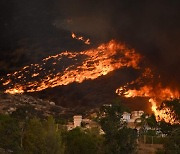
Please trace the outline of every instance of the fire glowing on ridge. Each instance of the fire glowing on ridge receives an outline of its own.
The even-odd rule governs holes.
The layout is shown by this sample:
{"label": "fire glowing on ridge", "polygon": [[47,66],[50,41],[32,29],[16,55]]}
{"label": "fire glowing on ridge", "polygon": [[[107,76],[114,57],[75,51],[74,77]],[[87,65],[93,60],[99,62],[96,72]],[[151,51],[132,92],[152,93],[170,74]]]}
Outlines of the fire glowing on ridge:
{"label": "fire glowing on ridge", "polygon": [[[5,89],[5,93],[16,94],[27,92],[32,92],[41,91],[48,88],[52,88],[58,86],[67,85],[74,82],[80,83],[86,80],[93,80],[103,75],[106,75],[112,71],[126,67],[131,67],[135,69],[140,69],[139,65],[141,58],[140,54],[136,53],[133,49],[129,49],[124,45],[113,40],[107,43],[99,45],[97,48],[87,50],[79,52],[72,52],[66,51],[56,55],[50,56],[44,59],[38,64],[33,64],[23,67],[22,69],[11,74],[6,74],[8,75],[0,80]],[[158,110],[158,105],[161,101],[165,100],[169,100],[177,98],[180,98],[180,91],[172,89],[168,87],[164,87],[159,83],[154,84],[153,81],[155,78],[150,68],[140,68],[145,70],[140,77],[124,86],[117,89],[116,93],[125,97],[147,97],[152,106],[151,108],[155,115],[157,120],[164,120],[172,124],[175,123],[180,123],[179,121],[176,121],[168,114],[170,111],[169,107],[162,110]],[[72,37],[78,39],[72,32]],[[130,88],[132,87],[140,87],[138,88]]]}
{"label": "fire glowing on ridge", "polygon": [[149,98],[149,102],[151,103],[151,109],[154,113],[156,117],[156,120],[159,121],[163,120],[168,123],[174,124],[176,123],[180,123],[180,121],[175,120],[171,115],[173,115],[169,113],[173,112],[167,107],[163,109],[159,109],[158,106],[163,100],[170,100],[178,98],[179,100],[180,96],[180,91],[171,89],[172,88],[166,87],[162,87],[162,85],[160,83],[155,86],[149,85],[151,84],[142,86],[138,89],[134,88],[135,89],[127,89],[128,86],[140,82],[140,78],[142,78],[142,75],[141,77],[127,85],[123,87],[118,88],[115,92],[119,95],[123,95],[123,96],[128,98],[131,97],[145,97]]}
{"label": "fire glowing on ridge", "polygon": [[[77,82],[80,83],[87,79],[91,79],[92,80],[97,78],[103,75],[106,75],[114,70],[119,69],[123,67],[132,67],[138,70],[138,66],[141,56],[132,49],[129,49],[124,45],[113,40],[108,43],[103,44],[94,49],[78,52],[70,52],[66,51],[56,55],[47,57],[48,58],[43,59],[41,63],[37,64],[33,64],[24,67],[20,70],[8,75],[2,79],[3,84],[6,88],[5,92],[12,94],[20,93],[29,92],[41,91],[45,89],[63,85],[67,85],[73,82]],[[68,66],[69,61],[72,63]],[[62,69],[59,71],[60,67]]]}
{"label": "fire glowing on ridge", "polygon": [[90,39],[85,39],[81,36],[79,36],[79,37],[75,35],[76,34],[72,32],[72,36],[71,34],[72,38],[73,38],[77,40],[79,40],[83,42],[88,45],[90,44]]}

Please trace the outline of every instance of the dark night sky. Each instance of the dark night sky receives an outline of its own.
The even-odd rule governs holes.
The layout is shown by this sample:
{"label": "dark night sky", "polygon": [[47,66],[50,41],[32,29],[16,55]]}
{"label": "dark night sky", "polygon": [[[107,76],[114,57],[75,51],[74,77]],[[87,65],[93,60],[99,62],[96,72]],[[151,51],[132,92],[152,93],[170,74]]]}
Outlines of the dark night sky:
{"label": "dark night sky", "polygon": [[[152,66],[161,74],[164,84],[173,84],[179,88],[180,86],[180,32],[180,0],[153,0],[149,1],[145,0],[138,0],[134,1],[128,0],[88,0],[52,0],[32,0],[28,1],[22,0],[1,0],[0,3],[0,57],[0,74],[4,75],[9,72],[13,71],[27,64],[37,62],[48,55],[52,55],[64,50],[80,50],[90,48],[104,42],[114,39],[124,42],[141,53]],[[71,38],[71,33],[72,31],[82,35],[88,37],[92,40],[92,45],[87,46]]]}

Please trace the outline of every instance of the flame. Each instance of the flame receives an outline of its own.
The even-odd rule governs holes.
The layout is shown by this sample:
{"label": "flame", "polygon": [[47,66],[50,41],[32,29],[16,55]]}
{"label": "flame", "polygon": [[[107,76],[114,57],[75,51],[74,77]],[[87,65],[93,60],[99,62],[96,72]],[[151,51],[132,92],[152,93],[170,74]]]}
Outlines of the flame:
{"label": "flame", "polygon": [[[155,88],[150,85],[146,85],[142,87],[138,90],[136,89],[132,89],[128,90],[125,92],[124,93],[125,97],[157,97],[162,100],[168,99],[179,98],[180,96],[180,94],[178,90],[170,90],[172,89],[165,87],[167,88],[162,88],[162,87],[160,84],[155,87],[157,88]],[[122,90],[122,87],[121,88]]]}
{"label": "flame", "polygon": [[[136,69],[139,69],[138,63],[140,62],[141,56],[132,49],[129,49],[124,45],[113,40],[108,43],[102,44],[96,48],[79,52],[70,52],[66,51],[56,55],[50,56],[42,60],[41,64],[32,64],[28,66],[23,67],[22,69],[11,74],[2,79],[3,84],[6,88],[5,92],[12,94],[20,93],[29,92],[41,91],[47,88],[52,88],[58,86],[67,85],[73,82],[81,83],[85,80],[89,79],[93,80],[103,75],[106,75],[114,70],[119,69],[123,67],[132,67]],[[67,61],[72,62],[69,67]],[[62,63],[65,67],[62,67]]]}
{"label": "flame", "polygon": [[[141,59],[142,59],[140,54],[136,53],[134,49],[127,48],[124,44],[111,40],[110,42],[100,45],[96,48],[91,49],[79,52],[73,52],[65,51],[60,53],[56,55],[53,55],[43,59],[39,64],[32,64],[25,66],[20,70],[10,74],[7,74],[7,76],[1,79],[3,85],[6,93],[15,94],[19,93],[41,91],[48,88],[52,88],[58,86],[67,85],[74,82],[80,83],[86,80],[93,80],[101,76],[106,75],[112,71],[126,67],[131,67],[135,69],[141,69],[139,65]],[[156,81],[155,85],[153,79],[156,78],[151,68],[143,68],[144,70],[140,77],[133,81],[117,89],[116,88],[116,93],[125,97],[147,97],[152,106],[151,108],[155,115],[157,120],[164,120],[171,123],[178,123],[169,113],[171,112],[169,108],[166,108],[162,110],[158,110],[158,105],[160,101],[173,99],[180,98],[180,93],[178,90],[174,90],[168,87],[163,87],[160,82]],[[72,37],[76,39],[80,40],[86,43],[86,41],[90,43],[88,39],[86,40],[82,37],[78,37],[72,32]],[[133,86],[140,88],[128,88]]]}
{"label": "flame", "polygon": [[72,32],[72,36],[71,34],[72,38],[73,38],[77,40],[79,40],[83,42],[88,45],[90,44],[90,39],[85,39],[81,36],[79,36],[79,37],[75,35],[76,34]]}
{"label": "flame", "polygon": [[174,116],[174,112],[172,111],[171,110],[171,109],[167,107],[160,110],[158,110],[157,103],[154,99],[150,98],[152,99],[149,99],[149,101],[152,105],[152,106],[151,108],[154,113],[154,114],[156,117],[157,121],[159,121],[163,120],[168,123],[175,124],[180,124],[180,121],[174,119],[173,114]]}
{"label": "flame", "polygon": [[[152,105],[151,108],[154,113],[156,117],[156,120],[159,121],[164,120],[164,121],[172,124],[179,123],[180,123],[180,121],[175,120],[173,116],[171,115],[173,114],[169,107],[164,107],[166,108],[159,110],[158,107],[158,103],[159,105],[160,101],[167,100],[171,100],[176,98],[180,98],[180,92],[177,90],[173,90],[170,88],[166,87],[162,87],[161,84],[159,84],[154,87],[151,85],[147,85],[143,86],[138,89],[132,89],[126,90],[126,87],[128,86],[118,88],[116,91],[117,94],[119,95],[123,95],[128,98],[131,97],[148,97],[151,104]],[[138,79],[134,82],[131,83],[135,83],[140,80]]]}
{"label": "flame", "polygon": [[[175,123],[180,123],[180,122],[174,119],[171,113],[172,111],[168,108],[166,107],[163,109],[162,110],[158,109],[158,104],[165,100],[179,99],[180,97],[180,91],[177,89],[173,89],[169,87],[165,86],[167,87],[162,86],[162,85],[159,79],[160,79],[160,76],[159,75],[155,75],[151,68],[144,68],[144,70],[140,76],[140,77],[133,81],[129,83],[128,83],[124,86],[117,89],[116,88],[116,93],[119,95],[123,95],[123,96],[128,98],[131,97],[145,97],[149,98],[149,102],[151,103],[151,109],[154,113],[156,117],[156,120],[159,121],[163,120],[172,124]],[[134,87],[140,87],[138,88],[128,88],[133,86]]]}

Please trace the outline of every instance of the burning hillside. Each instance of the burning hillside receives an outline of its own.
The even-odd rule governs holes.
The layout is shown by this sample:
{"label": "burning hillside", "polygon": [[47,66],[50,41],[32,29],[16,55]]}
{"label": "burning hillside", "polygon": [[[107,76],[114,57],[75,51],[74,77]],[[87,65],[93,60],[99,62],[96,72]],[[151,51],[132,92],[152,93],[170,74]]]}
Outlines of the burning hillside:
{"label": "burning hillside", "polygon": [[[100,45],[95,49],[79,52],[63,52],[54,56],[51,56],[44,59],[42,61],[40,64],[33,64],[24,67],[19,71],[9,74],[4,78],[1,79],[3,84],[6,88],[5,92],[7,93],[14,94],[19,93],[40,91],[45,89],[63,85],[67,85],[73,82],[81,83],[85,80],[91,79],[92,80],[97,78],[100,76],[105,75],[114,70],[119,69],[125,67],[133,67],[137,70],[140,59],[140,55],[129,49],[125,47],[125,45],[118,43],[114,41],[110,41],[109,43]],[[68,66],[68,63],[70,63],[73,65]]]}
{"label": "burning hillside", "polygon": [[138,78],[136,80],[126,84],[126,85],[117,89],[116,92],[118,95],[122,95],[127,98],[134,97],[144,97],[149,98],[149,102],[150,102],[152,106],[151,108],[154,113],[158,122],[160,120],[165,120],[166,122],[175,123],[180,123],[180,122],[175,120],[175,119],[170,116],[169,117],[171,110],[168,108],[166,108],[162,110],[158,109],[158,107],[163,100],[172,100],[178,98],[180,98],[180,91],[177,89],[173,89],[169,87],[163,87],[160,81],[156,81],[161,79],[159,78],[161,77],[156,77],[149,68],[146,68],[144,73]]}
{"label": "burning hillside", "polygon": [[[155,75],[151,68],[141,67],[140,63],[144,60],[141,55],[135,52],[135,50],[128,48],[123,44],[113,40],[105,44],[102,44],[95,48],[79,52],[72,52],[66,51],[56,55],[48,57],[44,59],[38,64],[33,64],[24,67],[20,70],[6,76],[1,79],[4,88],[5,93],[14,94],[21,94],[27,92],[35,92],[44,90],[49,88],[53,88],[59,86],[68,85],[75,82],[77,83],[81,83],[88,80],[94,80],[102,76],[104,76],[116,70],[120,70],[124,68],[132,68],[136,70],[140,70],[142,73],[137,79],[128,83],[114,91],[119,95],[129,98],[130,97],[147,97],[152,106],[151,108],[155,115],[158,121],[163,119],[167,122],[173,123],[176,122],[165,114],[170,110],[159,111],[157,107],[159,103],[163,100],[168,100],[180,97],[180,93],[178,89],[174,89],[167,87],[162,86],[159,75]],[[73,32],[72,37],[82,41],[86,44],[88,40],[83,39],[85,38],[77,37]]]}

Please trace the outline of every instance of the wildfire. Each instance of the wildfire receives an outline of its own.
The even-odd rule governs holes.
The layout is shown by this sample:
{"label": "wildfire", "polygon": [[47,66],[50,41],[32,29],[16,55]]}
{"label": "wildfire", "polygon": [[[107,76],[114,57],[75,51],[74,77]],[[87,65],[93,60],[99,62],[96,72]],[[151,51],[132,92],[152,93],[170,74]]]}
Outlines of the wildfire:
{"label": "wildfire", "polygon": [[149,99],[149,101],[152,105],[152,106],[151,108],[155,115],[157,120],[159,121],[163,120],[168,123],[175,124],[180,124],[180,121],[174,119],[174,113],[175,112],[171,111],[171,109],[167,107],[160,110],[159,110],[157,106],[157,102],[153,99],[151,99],[153,98]]}
{"label": "wildfire", "polygon": [[73,38],[77,40],[79,40],[83,42],[88,45],[90,44],[90,39],[85,39],[81,36],[79,36],[79,37],[75,35],[76,34],[72,32],[72,36],[71,34],[72,38]]}
{"label": "wildfire", "polygon": [[[113,40],[108,43],[103,44],[94,49],[78,52],[68,52],[68,51],[52,56],[50,56],[42,60],[41,64],[32,64],[28,66],[23,67],[20,71],[17,71],[9,75],[2,79],[3,84],[6,88],[5,92],[7,93],[14,94],[19,93],[40,91],[45,89],[63,85],[67,85],[73,82],[81,83],[85,80],[89,79],[93,80],[103,75],[106,75],[114,70],[119,69],[123,67],[132,67],[138,70],[138,66],[141,56],[134,51],[133,49],[129,49],[124,45]],[[69,67],[67,61],[71,62]],[[62,62],[65,67],[62,67]]]}
{"label": "wildfire", "polygon": [[[4,87],[6,93],[15,94],[19,93],[41,91],[47,88],[52,88],[58,86],[67,85],[71,83],[76,82],[80,83],[86,80],[93,80],[103,75],[106,75],[112,71],[126,67],[131,67],[135,69],[139,69],[144,70],[140,77],[124,86],[117,89],[116,93],[125,97],[147,97],[152,106],[152,110],[155,115],[157,120],[164,120],[171,123],[177,123],[169,113],[171,109],[167,108],[160,110],[158,108],[158,104],[163,100],[168,100],[176,98],[180,98],[180,93],[178,90],[174,90],[168,87],[164,87],[156,81],[154,85],[153,79],[154,81],[155,76],[150,68],[140,68],[139,64],[141,59],[141,55],[135,52],[135,50],[128,48],[123,44],[113,40],[107,43],[99,45],[97,48],[87,50],[79,52],[71,52],[67,51],[45,58],[38,64],[32,64],[24,67],[20,70],[10,74],[7,74],[7,76],[1,79],[2,84]],[[89,40],[86,40],[82,37],[78,37],[72,32],[72,37],[76,39],[80,40],[89,45]],[[129,88],[134,86],[140,88]]]}
{"label": "wildfire", "polygon": [[116,90],[116,93],[120,95],[123,95],[128,98],[129,97],[145,97],[149,98],[149,102],[150,102],[152,106],[151,108],[154,113],[156,117],[156,120],[159,121],[164,120],[164,121],[172,124],[176,123],[180,123],[180,122],[175,120],[173,117],[170,109],[166,107],[166,108],[160,110],[158,109],[158,105],[161,101],[165,100],[169,100],[177,98],[180,98],[180,92],[177,90],[173,90],[167,87],[162,87],[161,84],[159,84],[154,87],[150,85],[146,85],[141,87],[138,89],[132,89],[126,90],[126,86],[124,87],[120,87],[120,88]]}

